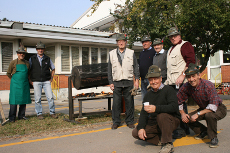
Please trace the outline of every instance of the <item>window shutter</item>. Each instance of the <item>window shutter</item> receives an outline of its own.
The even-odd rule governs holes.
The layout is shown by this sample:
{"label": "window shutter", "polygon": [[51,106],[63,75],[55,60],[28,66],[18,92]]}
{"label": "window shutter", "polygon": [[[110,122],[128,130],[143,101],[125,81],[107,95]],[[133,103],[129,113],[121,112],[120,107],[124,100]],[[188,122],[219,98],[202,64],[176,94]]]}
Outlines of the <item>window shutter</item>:
{"label": "window shutter", "polygon": [[55,65],[55,46],[49,46],[51,47],[46,47],[45,51],[45,55],[49,56],[54,65]]}
{"label": "window shutter", "polygon": [[7,42],[1,42],[2,59],[2,72],[7,72],[10,62],[13,60],[13,43]]}
{"label": "window shutter", "polygon": [[81,65],[79,63],[79,47],[75,47],[73,46],[71,47],[72,55],[72,67],[77,66]]}
{"label": "window shutter", "polygon": [[101,54],[101,63],[107,63],[107,48],[100,48]]}
{"label": "window shutter", "polygon": [[70,58],[69,53],[69,46],[61,46],[61,70],[63,71],[70,72],[70,61],[69,56]]}
{"label": "window shutter", "polygon": [[91,58],[92,64],[97,64],[98,62],[98,48],[93,48],[92,46],[91,51]]}
{"label": "window shutter", "polygon": [[82,47],[82,65],[89,65],[89,47]]}

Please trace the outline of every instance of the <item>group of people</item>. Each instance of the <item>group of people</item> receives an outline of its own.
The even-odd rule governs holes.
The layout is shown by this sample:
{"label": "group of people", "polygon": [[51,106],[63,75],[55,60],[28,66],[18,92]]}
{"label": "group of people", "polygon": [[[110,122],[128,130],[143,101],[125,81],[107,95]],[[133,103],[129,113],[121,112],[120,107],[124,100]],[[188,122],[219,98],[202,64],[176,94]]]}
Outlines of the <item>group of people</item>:
{"label": "group of people", "polygon": [[[176,138],[180,138],[180,136],[175,136],[178,134],[177,130],[182,128],[185,133],[190,134],[189,127],[198,135],[194,139],[203,139],[208,137],[211,141],[209,146],[213,148],[218,146],[217,129],[217,121],[225,117],[226,115],[227,109],[218,95],[214,86],[210,81],[205,80],[200,77],[199,67],[195,63],[195,54],[193,46],[187,41],[182,40],[180,31],[176,27],[172,27],[167,31],[169,40],[171,41],[172,45],[168,51],[163,49],[163,40],[159,38],[154,39],[152,48],[151,38],[145,35],[142,39],[143,50],[140,54],[138,63],[133,50],[126,48],[127,40],[123,34],[116,39],[118,47],[109,53],[108,72],[108,78],[113,95],[112,119],[113,123],[111,129],[117,129],[120,125],[121,121],[120,119],[122,96],[123,96],[125,100],[126,116],[125,121],[128,127],[133,129],[132,134],[134,138],[146,141],[156,145],[163,145],[159,153],[169,153],[174,151],[172,140],[173,139],[172,134]],[[141,88],[143,104],[138,124],[135,128],[134,121],[134,99],[130,92],[132,88],[138,89],[139,76],[141,79]],[[186,102],[190,96],[199,106],[199,109],[188,114]],[[199,120],[206,120],[207,124],[207,127],[200,123]]]}
{"label": "group of people", "polygon": [[10,103],[9,120],[11,122],[15,122],[16,118],[17,110],[17,105],[19,105],[18,118],[20,120],[25,120],[29,119],[25,117],[26,105],[31,103],[30,90],[30,84],[34,87],[35,106],[35,110],[37,114],[38,119],[42,120],[44,117],[42,114],[41,96],[42,92],[42,88],[43,88],[47,98],[49,104],[50,114],[51,117],[55,119],[59,117],[55,114],[55,107],[53,95],[51,87],[51,83],[55,72],[55,67],[50,58],[44,54],[45,46],[42,42],[38,42],[36,46],[37,54],[32,56],[27,62],[24,58],[27,52],[22,44],[20,46],[17,52],[18,58],[12,61],[9,66],[7,71],[7,75],[10,79],[10,86],[9,105]]}
{"label": "group of people", "polygon": [[[211,141],[209,147],[218,147],[217,128],[217,121],[226,116],[227,110],[220,97],[219,97],[213,84],[207,80],[201,79],[200,75],[199,68],[195,63],[195,54],[193,46],[189,42],[182,40],[180,31],[177,28],[173,27],[168,30],[168,37],[173,46],[167,51],[163,49],[163,40],[159,38],[154,39],[152,49],[152,42],[150,36],[144,36],[142,39],[143,51],[141,51],[138,63],[133,50],[126,47],[127,43],[127,39],[123,34],[116,38],[117,48],[109,52],[108,71],[108,77],[110,88],[113,92],[112,118],[113,122],[111,129],[117,129],[121,123],[120,115],[123,95],[125,102],[125,112],[126,116],[125,121],[128,127],[133,129],[132,134],[134,138],[146,141],[156,145],[163,145],[159,153],[168,153],[173,152],[172,134],[176,134],[177,128],[182,128],[188,135],[190,127],[197,135],[194,139],[203,139],[208,137]],[[41,41],[36,46],[37,54],[32,56],[27,62],[25,59],[26,52],[22,44],[17,52],[18,58],[11,62],[6,75],[11,79],[9,101],[10,105],[9,118],[10,122],[16,122],[17,105],[19,105],[18,119],[28,120],[25,116],[26,104],[31,104],[30,91],[30,84],[33,85],[35,98],[35,109],[38,119],[44,119],[42,112],[41,98],[42,88],[44,89],[49,105],[50,114],[52,118],[59,118],[55,113],[55,107],[51,84],[55,71],[55,67],[50,58],[44,54],[45,46]],[[138,125],[135,128],[134,113],[134,98],[130,91],[135,90],[139,88],[139,78],[141,78],[141,87],[143,106],[141,111]],[[188,113],[186,102],[190,96],[199,106],[198,110]],[[200,123],[199,120],[206,120],[207,127]]]}

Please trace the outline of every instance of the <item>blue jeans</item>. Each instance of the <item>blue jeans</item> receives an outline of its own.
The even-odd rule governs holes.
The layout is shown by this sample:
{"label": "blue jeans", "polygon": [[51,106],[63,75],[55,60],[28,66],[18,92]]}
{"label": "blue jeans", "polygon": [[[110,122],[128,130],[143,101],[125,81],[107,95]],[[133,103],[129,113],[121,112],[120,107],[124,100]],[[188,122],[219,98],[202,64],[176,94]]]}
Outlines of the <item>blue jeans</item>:
{"label": "blue jeans", "polygon": [[46,95],[47,100],[49,105],[50,115],[55,114],[55,107],[53,95],[51,87],[51,83],[50,81],[47,81],[43,82],[33,82],[34,91],[35,101],[35,110],[37,114],[37,115],[41,115],[42,113],[41,97],[42,89],[43,88]]}
{"label": "blue jeans", "polygon": [[149,84],[149,83],[148,79],[141,79],[141,87],[142,101],[144,97],[147,92],[147,87]]}

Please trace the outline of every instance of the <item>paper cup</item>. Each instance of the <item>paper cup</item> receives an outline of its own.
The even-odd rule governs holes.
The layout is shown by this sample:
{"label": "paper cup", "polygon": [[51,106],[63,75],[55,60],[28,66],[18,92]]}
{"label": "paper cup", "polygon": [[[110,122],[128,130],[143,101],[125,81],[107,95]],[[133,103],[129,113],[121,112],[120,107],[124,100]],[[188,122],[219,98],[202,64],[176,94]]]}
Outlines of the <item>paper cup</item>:
{"label": "paper cup", "polygon": [[144,105],[145,106],[149,105],[149,102],[145,102],[143,103]]}

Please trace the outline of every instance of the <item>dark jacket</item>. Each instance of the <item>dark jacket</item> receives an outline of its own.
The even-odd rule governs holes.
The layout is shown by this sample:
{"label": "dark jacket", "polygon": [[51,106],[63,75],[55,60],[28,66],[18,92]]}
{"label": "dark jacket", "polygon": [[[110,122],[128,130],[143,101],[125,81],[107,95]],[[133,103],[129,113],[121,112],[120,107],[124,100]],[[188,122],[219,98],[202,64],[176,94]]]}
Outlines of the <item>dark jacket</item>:
{"label": "dark jacket", "polygon": [[33,82],[42,82],[47,81],[51,79],[51,74],[50,69],[51,71],[50,62],[50,58],[48,56],[44,55],[43,57],[42,64],[42,68],[40,65],[39,61],[37,57],[37,55],[33,55],[31,58],[32,65],[31,66],[31,73],[30,78],[32,81]]}
{"label": "dark jacket", "polygon": [[155,52],[154,48],[152,48],[149,50],[141,51],[139,57],[139,70],[141,79],[145,79],[145,77],[147,73],[150,66],[153,65],[153,57],[154,57],[156,52]]}

